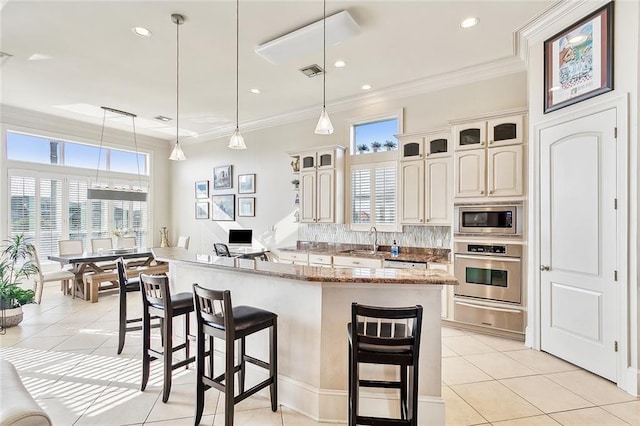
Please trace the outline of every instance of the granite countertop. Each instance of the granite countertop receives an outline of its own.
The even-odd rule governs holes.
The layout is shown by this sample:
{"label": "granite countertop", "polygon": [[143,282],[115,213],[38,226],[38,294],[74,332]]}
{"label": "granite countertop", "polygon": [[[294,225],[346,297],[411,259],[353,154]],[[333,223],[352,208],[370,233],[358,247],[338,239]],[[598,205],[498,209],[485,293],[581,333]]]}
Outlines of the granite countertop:
{"label": "granite countertop", "polygon": [[392,269],[374,268],[337,268],[295,265],[249,259],[243,259],[195,254],[181,248],[173,247],[169,248],[153,248],[152,251],[156,260],[170,263],[177,262],[222,269],[234,269],[243,272],[314,282],[349,283],[413,284],[432,285],[458,285],[457,279],[441,270]]}
{"label": "granite countertop", "polygon": [[451,249],[437,248],[405,247],[401,247],[398,257],[391,257],[390,246],[380,246],[377,252],[374,255],[371,250],[371,246],[366,246],[354,244],[340,244],[300,242],[300,240],[295,247],[290,247],[278,248],[277,251],[284,252],[295,252],[313,254],[366,258],[389,259],[411,262],[422,262],[447,264],[451,263]]}

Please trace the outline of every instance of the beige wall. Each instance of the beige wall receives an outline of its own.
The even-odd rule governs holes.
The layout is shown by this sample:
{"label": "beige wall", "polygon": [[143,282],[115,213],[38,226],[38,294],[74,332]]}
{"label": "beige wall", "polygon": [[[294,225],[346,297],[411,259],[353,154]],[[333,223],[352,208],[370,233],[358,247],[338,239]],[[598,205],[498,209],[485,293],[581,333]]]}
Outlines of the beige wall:
{"label": "beige wall", "polygon": [[[297,224],[293,223],[294,197],[290,182],[292,178],[289,156],[285,153],[297,150],[338,144],[349,146],[349,131],[347,123],[350,119],[404,109],[404,133],[444,127],[450,119],[526,106],[526,75],[525,72],[404,98],[368,104],[355,109],[334,113],[329,110],[335,131],[331,136],[318,136],[313,133],[317,119],[315,116],[306,120],[243,133],[248,148],[245,152],[227,149],[228,137],[188,144],[183,146],[188,161],[171,164],[171,218],[170,231],[172,241],[176,241],[178,235],[189,235],[191,239],[190,250],[210,254],[213,242],[226,241],[228,228],[253,228],[255,238],[270,248],[294,245],[297,238]],[[213,167],[227,164],[233,165],[234,182],[232,190],[212,192],[216,194],[237,193],[237,174],[256,173],[256,217],[237,217],[235,222],[218,222],[194,219],[194,182],[198,180],[211,180]]]}

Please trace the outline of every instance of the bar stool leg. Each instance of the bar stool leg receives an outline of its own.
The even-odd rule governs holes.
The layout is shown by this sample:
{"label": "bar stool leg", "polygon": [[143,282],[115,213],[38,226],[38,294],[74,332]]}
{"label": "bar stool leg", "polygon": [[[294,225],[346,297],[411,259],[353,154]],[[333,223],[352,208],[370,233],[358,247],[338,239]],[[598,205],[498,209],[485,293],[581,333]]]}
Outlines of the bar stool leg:
{"label": "bar stool leg", "polygon": [[167,402],[170,394],[172,375],[172,352],[173,348],[172,337],[172,328],[173,318],[166,318],[164,322],[164,326],[162,330],[164,337],[165,346],[163,350],[164,375],[163,394],[162,398],[163,404]]}
{"label": "bar stool leg", "polygon": [[270,362],[270,374],[273,379],[273,381],[270,386],[270,390],[271,406],[273,412],[277,411],[278,402],[277,387],[277,319],[275,319],[273,325],[269,328],[270,340],[270,344],[269,348],[270,352],[269,358]]}
{"label": "bar stool leg", "polygon": [[[190,354],[189,333],[190,331],[189,312],[187,312],[184,319],[185,323],[184,322],[185,354],[185,360],[190,358]],[[185,366],[185,370],[189,368],[189,365],[188,362]]]}
{"label": "bar stool leg", "polygon": [[245,371],[246,365],[245,358],[246,342],[244,337],[238,340],[238,348],[240,369],[239,370],[239,393],[242,394],[245,388],[245,377],[246,369]]}
{"label": "bar stool leg", "polygon": [[355,358],[355,355],[350,345],[350,361],[351,385],[350,406],[351,410],[349,422],[349,426],[355,426],[357,423],[358,410],[359,402],[359,366]]}
{"label": "bar stool leg", "polygon": [[[194,425],[199,425],[203,414],[205,397],[205,386],[202,379],[204,375],[205,355],[205,337],[202,331],[198,329],[197,336],[196,372],[197,383],[196,386],[196,408]],[[213,372],[211,368],[211,377],[213,377]],[[211,351],[211,357],[214,355]]]}
{"label": "bar stool leg", "polygon": [[235,366],[235,357],[234,348],[235,344],[234,339],[225,339],[225,391],[224,389],[225,397],[225,426],[229,426],[233,425],[234,415],[234,400],[235,392],[234,388],[235,376],[234,372]]}
{"label": "bar stool leg", "polygon": [[407,367],[406,365],[401,365],[400,368],[400,405],[401,417],[404,421],[408,419],[408,405],[407,398],[408,386],[407,382],[408,378]]}
{"label": "bar stool leg", "polygon": [[124,346],[125,340],[127,321],[127,292],[119,295],[119,340],[118,345],[117,354],[121,354]]}
{"label": "bar stool leg", "polygon": [[149,353],[151,337],[150,316],[147,310],[145,309],[142,315],[143,344],[142,353],[142,372],[141,391],[144,391],[148,382],[150,371],[150,357]]}

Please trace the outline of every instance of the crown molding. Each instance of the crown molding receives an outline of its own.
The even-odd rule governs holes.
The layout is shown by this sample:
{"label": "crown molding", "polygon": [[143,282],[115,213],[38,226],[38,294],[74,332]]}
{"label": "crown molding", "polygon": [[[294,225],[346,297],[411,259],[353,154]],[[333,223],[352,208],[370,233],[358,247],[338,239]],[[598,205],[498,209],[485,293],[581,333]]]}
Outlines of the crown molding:
{"label": "crown molding", "polygon": [[[327,110],[331,113],[348,111],[356,108],[397,99],[405,98],[498,77],[526,71],[526,67],[519,57],[507,57],[499,60],[430,77],[377,90],[365,94],[338,100],[327,104]],[[240,122],[240,129],[243,133],[280,125],[316,118],[320,113],[320,107],[314,107],[247,122]],[[232,135],[236,125],[229,125],[201,133],[198,137],[186,138],[180,141],[185,145],[214,139]]]}
{"label": "crown molding", "polygon": [[[93,143],[100,141],[102,126],[95,124],[67,118],[5,104],[0,104],[0,122],[5,125],[20,127],[22,131],[31,130],[37,134],[42,134],[63,139],[74,138]],[[132,144],[132,132],[109,127],[109,132],[105,132],[105,141],[122,146]],[[140,147],[151,148],[156,148],[161,144],[169,144],[166,140],[136,133],[136,142]]]}

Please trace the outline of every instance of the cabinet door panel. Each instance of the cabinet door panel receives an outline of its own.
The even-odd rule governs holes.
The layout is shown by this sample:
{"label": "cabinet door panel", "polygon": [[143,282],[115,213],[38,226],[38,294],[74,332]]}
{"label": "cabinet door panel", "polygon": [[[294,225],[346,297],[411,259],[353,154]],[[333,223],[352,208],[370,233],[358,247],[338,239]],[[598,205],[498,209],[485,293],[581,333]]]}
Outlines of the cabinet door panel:
{"label": "cabinet door panel", "polygon": [[459,125],[454,128],[455,142],[456,150],[477,149],[486,146],[486,121],[480,121],[478,122],[468,123],[464,125]]}
{"label": "cabinet door panel", "polygon": [[316,219],[316,172],[301,173],[300,180],[300,222],[315,223]]}
{"label": "cabinet door panel", "polygon": [[517,196],[523,194],[523,174],[522,145],[515,145],[506,147],[492,148],[488,149],[488,166],[487,170],[488,178],[488,188],[490,196]]}
{"label": "cabinet door panel", "polygon": [[504,118],[489,120],[488,123],[488,132],[489,146],[497,146],[517,144],[521,144],[523,141],[523,118],[522,114],[517,116],[505,117]]}
{"label": "cabinet door panel", "polygon": [[335,199],[334,188],[334,170],[320,170],[317,172],[316,217],[316,222],[322,222],[329,223],[334,222],[334,210],[335,212],[334,203]]}
{"label": "cabinet door panel", "polygon": [[462,151],[455,153],[456,168],[455,191],[455,197],[476,197],[485,195],[485,149],[479,149],[477,150]]}
{"label": "cabinet door panel", "polygon": [[401,163],[402,189],[402,223],[423,223],[424,215],[424,161],[413,161],[411,162],[405,162]]}
{"label": "cabinet door panel", "polygon": [[452,213],[452,190],[453,184],[452,167],[452,163],[450,158],[426,160],[426,223],[431,224],[450,224]]}

